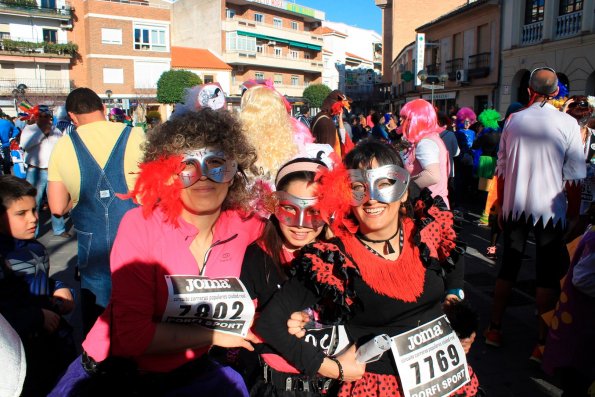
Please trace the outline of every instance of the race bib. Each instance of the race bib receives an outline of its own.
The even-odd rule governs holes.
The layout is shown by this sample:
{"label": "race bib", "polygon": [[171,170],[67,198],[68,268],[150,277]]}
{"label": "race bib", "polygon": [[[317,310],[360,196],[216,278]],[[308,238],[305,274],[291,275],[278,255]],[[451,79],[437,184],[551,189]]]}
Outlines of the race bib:
{"label": "race bib", "polygon": [[232,277],[211,279],[207,277],[195,276],[166,275],[165,279],[168,289],[168,299],[166,309],[162,318],[163,322],[186,324],[198,324],[205,327],[230,334],[245,337],[248,333],[255,314],[255,307],[246,289],[238,278]]}
{"label": "race bib", "polygon": [[432,396],[437,397],[449,395],[463,386],[470,381],[466,357],[462,346],[456,334],[452,329],[446,317],[442,316],[436,319],[407,332],[392,338],[391,348],[403,388],[404,397],[425,397]]}

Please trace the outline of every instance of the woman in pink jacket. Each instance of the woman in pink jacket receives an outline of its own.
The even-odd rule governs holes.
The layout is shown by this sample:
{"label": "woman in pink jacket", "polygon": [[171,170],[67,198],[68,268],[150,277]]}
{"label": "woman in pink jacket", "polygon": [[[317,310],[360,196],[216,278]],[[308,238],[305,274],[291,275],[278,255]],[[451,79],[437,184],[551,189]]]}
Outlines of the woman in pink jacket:
{"label": "woman in pink jacket", "polygon": [[107,395],[117,390],[118,395],[190,395],[247,396],[247,390],[239,374],[206,356],[211,346],[252,348],[249,330],[254,311],[253,304],[239,280],[245,248],[260,236],[263,222],[244,209],[248,199],[245,172],[251,169],[256,159],[255,151],[242,132],[239,122],[229,112],[204,109],[174,118],[149,134],[140,174],[134,189],[129,195],[143,205],[130,211],[123,218],[111,253],[112,293],[110,303],[83,342],[83,356],[74,362],[52,394],[58,396]]}

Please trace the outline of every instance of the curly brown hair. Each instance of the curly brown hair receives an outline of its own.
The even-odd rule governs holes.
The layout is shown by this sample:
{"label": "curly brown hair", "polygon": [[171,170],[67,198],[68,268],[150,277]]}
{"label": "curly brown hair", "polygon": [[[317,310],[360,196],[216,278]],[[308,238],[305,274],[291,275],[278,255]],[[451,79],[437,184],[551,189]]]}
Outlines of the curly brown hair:
{"label": "curly brown hair", "polygon": [[577,95],[568,99],[574,99],[574,102],[569,104],[568,107],[567,113],[577,120],[579,123],[582,121],[586,122],[588,118],[592,114],[594,110],[589,103],[587,96]]}
{"label": "curly brown hair", "polygon": [[248,141],[242,130],[240,122],[228,111],[205,108],[195,112],[189,112],[181,116],[173,117],[147,134],[147,140],[144,146],[144,162],[154,161],[163,156],[178,155],[189,150],[210,147],[220,149],[228,156],[236,160],[238,164],[238,172],[235,176],[221,209],[247,209],[251,198],[247,186],[247,178],[244,171],[255,172],[254,165],[257,159],[256,150]]}

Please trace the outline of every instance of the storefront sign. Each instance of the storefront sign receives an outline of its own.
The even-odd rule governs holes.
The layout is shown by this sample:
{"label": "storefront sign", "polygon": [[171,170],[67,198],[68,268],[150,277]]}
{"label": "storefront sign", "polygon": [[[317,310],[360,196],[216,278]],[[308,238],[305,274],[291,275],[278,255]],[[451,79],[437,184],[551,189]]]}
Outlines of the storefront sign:
{"label": "storefront sign", "polygon": [[326,18],[324,12],[300,5],[293,2],[289,2],[284,0],[248,0],[248,1],[278,8],[286,10],[298,14],[315,18],[320,19]]}
{"label": "storefront sign", "polygon": [[[456,91],[452,91],[454,92],[434,92],[433,96],[434,100],[440,100],[455,99],[456,97]],[[430,93],[426,94],[423,94],[422,98],[426,100],[431,100],[432,95]]]}
{"label": "storefront sign", "polygon": [[414,72],[415,76],[416,86],[421,85],[421,80],[417,77],[418,71],[424,70],[425,54],[425,33],[417,33],[416,40],[416,53],[415,68]]}

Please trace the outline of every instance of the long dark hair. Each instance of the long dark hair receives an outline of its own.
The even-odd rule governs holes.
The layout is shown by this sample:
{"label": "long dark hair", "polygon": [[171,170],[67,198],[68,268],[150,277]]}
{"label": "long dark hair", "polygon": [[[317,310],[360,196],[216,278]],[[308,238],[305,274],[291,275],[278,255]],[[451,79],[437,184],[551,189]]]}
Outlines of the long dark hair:
{"label": "long dark hair", "polygon": [[368,138],[359,142],[357,146],[346,155],[343,162],[347,169],[357,169],[362,166],[365,168],[371,168],[371,163],[375,158],[379,166],[390,165],[397,165],[401,167],[404,167],[401,157],[395,149],[389,145],[375,139]]}
{"label": "long dark hair", "polygon": [[[264,247],[270,257],[272,258],[274,266],[280,275],[282,279],[287,279],[286,275],[282,268],[281,252],[282,252],[284,241],[278,220],[274,214],[272,214],[265,226],[262,234],[259,240],[259,244]],[[302,170],[289,173],[279,180],[276,187],[276,191],[285,191],[293,181],[302,181],[310,183],[314,183],[316,174],[311,171],[304,171]],[[324,163],[318,160],[306,158],[298,158],[285,164],[283,167],[294,163],[303,162],[311,162],[326,167]],[[323,228],[321,235],[325,232]]]}

